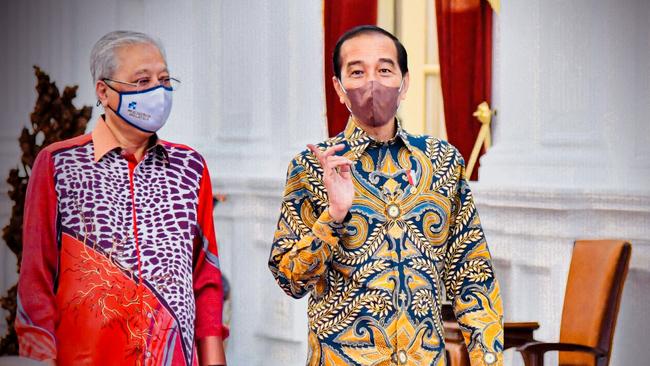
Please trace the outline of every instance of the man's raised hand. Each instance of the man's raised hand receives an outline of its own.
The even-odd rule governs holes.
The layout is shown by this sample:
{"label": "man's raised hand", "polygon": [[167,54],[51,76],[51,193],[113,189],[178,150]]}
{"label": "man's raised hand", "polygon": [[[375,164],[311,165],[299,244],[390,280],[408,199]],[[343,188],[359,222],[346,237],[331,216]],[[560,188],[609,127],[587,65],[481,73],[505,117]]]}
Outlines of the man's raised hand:
{"label": "man's raised hand", "polygon": [[323,182],[328,193],[329,205],[329,212],[333,219],[338,222],[342,222],[350,209],[354,198],[354,186],[352,181],[351,166],[353,163],[350,159],[335,154],[344,149],[344,145],[340,144],[331,147],[322,152],[316,145],[308,144],[307,146],[318,160],[323,170]]}

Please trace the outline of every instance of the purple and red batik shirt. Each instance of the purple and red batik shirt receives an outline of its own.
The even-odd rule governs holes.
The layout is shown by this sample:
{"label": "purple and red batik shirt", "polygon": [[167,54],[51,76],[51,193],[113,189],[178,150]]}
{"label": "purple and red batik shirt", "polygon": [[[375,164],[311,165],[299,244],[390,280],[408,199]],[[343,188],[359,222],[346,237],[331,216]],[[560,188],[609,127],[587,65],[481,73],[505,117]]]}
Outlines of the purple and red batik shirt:
{"label": "purple and red batik shirt", "polygon": [[205,161],[198,153],[188,147],[152,138],[152,144],[140,162],[122,150],[101,117],[92,133],[48,146],[38,155],[31,173],[24,212],[23,257],[18,288],[18,311],[16,323],[21,355],[39,360],[55,358],[60,365],[136,364],[141,365],[197,365],[196,340],[208,336],[228,337],[228,330],[222,324],[222,283],[213,224],[211,182]]}

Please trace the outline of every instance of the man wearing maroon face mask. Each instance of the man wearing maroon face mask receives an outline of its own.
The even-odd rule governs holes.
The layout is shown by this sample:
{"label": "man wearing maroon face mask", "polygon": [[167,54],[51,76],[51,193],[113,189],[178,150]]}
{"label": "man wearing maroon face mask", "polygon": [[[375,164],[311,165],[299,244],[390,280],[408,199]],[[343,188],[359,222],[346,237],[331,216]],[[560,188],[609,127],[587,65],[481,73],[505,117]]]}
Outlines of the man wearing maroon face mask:
{"label": "man wearing maroon face mask", "polygon": [[443,296],[451,301],[469,350],[472,365],[501,365],[503,345],[502,309],[499,287],[492,268],[491,259],[469,187],[463,177],[464,163],[458,150],[446,142],[429,136],[415,136],[405,132],[396,116],[399,102],[405,98],[409,83],[406,51],[397,38],[377,26],[361,26],[348,31],[338,41],[333,56],[335,76],[332,81],[340,100],[351,112],[347,127],[342,133],[297,155],[290,164],[281,212],[270,255],[269,266],[279,285],[288,295],[299,298],[309,293],[309,365],[446,365],[441,308]]}

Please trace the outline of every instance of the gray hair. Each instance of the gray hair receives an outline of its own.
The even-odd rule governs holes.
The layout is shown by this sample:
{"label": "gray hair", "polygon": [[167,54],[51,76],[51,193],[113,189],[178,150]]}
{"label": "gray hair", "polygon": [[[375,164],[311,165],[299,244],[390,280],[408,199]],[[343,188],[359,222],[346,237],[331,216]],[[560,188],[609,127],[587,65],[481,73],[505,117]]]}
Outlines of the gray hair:
{"label": "gray hair", "polygon": [[166,63],[166,55],[162,44],[158,39],[143,33],[132,31],[114,31],[108,33],[96,42],[90,54],[90,69],[94,82],[107,78],[111,78],[118,67],[116,57],[116,50],[124,46],[136,44],[150,44],[158,48]]}

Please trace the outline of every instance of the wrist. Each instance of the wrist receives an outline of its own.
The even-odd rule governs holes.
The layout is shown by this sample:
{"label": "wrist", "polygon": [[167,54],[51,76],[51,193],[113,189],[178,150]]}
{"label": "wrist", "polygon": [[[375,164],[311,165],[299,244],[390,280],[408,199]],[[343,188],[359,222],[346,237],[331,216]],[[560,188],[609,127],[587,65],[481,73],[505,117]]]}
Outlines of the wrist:
{"label": "wrist", "polygon": [[328,206],[328,211],[331,218],[337,223],[342,223],[347,215],[348,211],[349,210],[345,210],[334,208],[331,205],[329,208]]}

